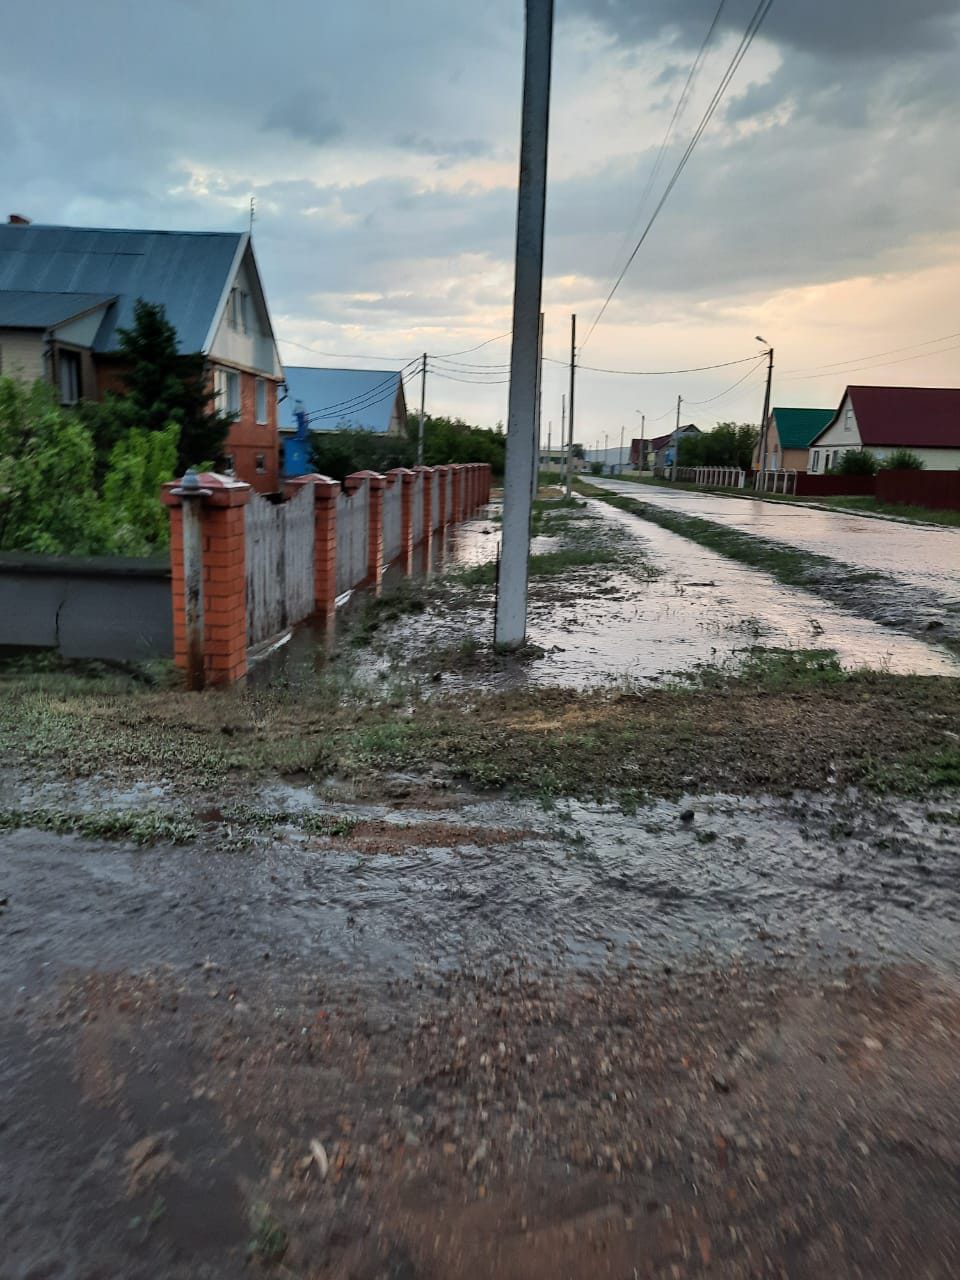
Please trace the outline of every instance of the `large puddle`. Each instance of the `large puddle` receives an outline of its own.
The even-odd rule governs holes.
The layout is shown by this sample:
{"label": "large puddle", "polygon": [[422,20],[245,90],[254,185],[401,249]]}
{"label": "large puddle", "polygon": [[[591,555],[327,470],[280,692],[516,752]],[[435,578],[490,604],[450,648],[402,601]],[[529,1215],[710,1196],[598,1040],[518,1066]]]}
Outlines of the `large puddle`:
{"label": "large puddle", "polygon": [[[587,505],[592,516],[615,524],[636,541],[638,560],[643,556],[661,571],[652,579],[626,572],[600,573],[595,595],[563,592],[555,603],[548,592],[538,592],[529,604],[528,637],[545,655],[520,665],[486,671],[473,668],[437,671],[435,689],[474,687],[503,688],[525,683],[586,689],[613,681],[648,683],[695,672],[706,665],[736,668],[756,647],[798,650],[834,650],[844,669],[868,668],[900,675],[914,674],[960,676],[960,662],[947,650],[848,611],[802,589],[785,586],[766,573],[730,559],[670,531],[594,500]],[[492,640],[492,610],[480,606],[442,615],[432,612],[403,619],[392,630],[386,653],[370,666],[385,669],[398,652],[425,659],[433,647],[461,643],[469,636],[486,645]],[[497,538],[479,549],[494,555]]]}
{"label": "large puddle", "polygon": [[[956,968],[960,959],[960,885],[956,873],[960,813],[955,802],[882,804],[855,796],[805,796],[783,800],[710,796],[675,804],[660,801],[630,817],[604,806],[572,804],[550,813],[529,804],[469,800],[440,816],[372,807],[350,811],[411,828],[399,852],[370,854],[306,834],[294,824],[244,850],[221,851],[215,829],[194,846],[140,850],[23,830],[4,837],[4,980],[13,987],[71,967],[140,969],[164,963],[183,970],[207,961],[270,974],[280,984],[315,967],[378,984],[419,970],[483,969],[515,956],[534,966],[596,967],[612,961],[656,965],[697,955],[838,960],[911,959]],[[261,791],[260,802],[315,808],[321,804],[311,790]],[[505,828],[508,837],[494,848],[470,844],[470,829]],[[693,821],[680,817],[689,802],[696,809]]]}
{"label": "large puddle", "polygon": [[858,568],[881,572],[939,595],[947,602],[960,604],[960,529],[877,520],[790,504],[736,498],[600,479],[597,485],[659,507],[700,517],[754,535],[778,541],[834,559]]}

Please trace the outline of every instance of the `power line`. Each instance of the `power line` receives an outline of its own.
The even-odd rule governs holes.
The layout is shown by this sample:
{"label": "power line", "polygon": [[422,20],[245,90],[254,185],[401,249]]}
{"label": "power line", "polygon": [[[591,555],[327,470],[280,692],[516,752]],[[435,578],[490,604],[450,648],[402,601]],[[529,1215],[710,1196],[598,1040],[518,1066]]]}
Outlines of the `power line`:
{"label": "power line", "polygon": [[731,386],[725,390],[700,402],[684,400],[684,404],[696,406],[701,406],[709,404],[729,394],[755,374],[758,368],[766,362],[766,356],[761,356],[754,367],[749,370]]}
{"label": "power line", "polygon": [[[634,370],[614,369],[577,364],[577,370],[619,375],[652,377],[657,376],[667,376],[708,371],[756,361],[757,357],[752,355],[740,359],[703,366],[682,369],[664,370]],[[569,362],[546,356],[543,358],[553,363],[565,365]]]}
{"label": "power line", "polygon": [[923,358],[928,358],[960,349],[960,343],[934,351],[924,352],[894,360],[854,368],[788,378],[785,380],[792,382],[807,380],[814,380],[848,375],[875,369],[881,369]]}
{"label": "power line", "polygon": [[505,385],[509,383],[510,377],[501,377],[497,379],[476,379],[466,378],[434,370],[430,370],[433,376],[467,385],[482,386],[494,386]]}
{"label": "power line", "polygon": [[611,272],[616,269],[616,263],[629,244],[632,234],[644,211],[649,195],[658,176],[676,125],[686,103],[708,47],[712,39],[727,0],[721,0],[694,61],[691,65],[682,91],[677,100],[669,123],[634,215],[618,247]]}
{"label": "power line", "polygon": [[760,0],[733,57],[699,124],[641,235],[593,322],[581,347],[581,352],[604,315],[609,304],[645,241],[717,108],[764,20],[773,4],[773,0]]}
{"label": "power line", "polygon": [[286,338],[277,338],[277,342],[288,345],[329,358],[338,359],[351,359],[401,361],[409,363],[408,357],[394,355],[377,355],[366,353],[349,354],[345,353],[333,353],[321,350],[315,347]]}
{"label": "power line", "polygon": [[[310,412],[308,418],[324,416],[344,416],[371,406],[386,398],[395,388],[397,379],[403,380],[404,373],[412,362],[408,362],[403,369],[395,373],[391,372],[389,376],[365,391],[337,402],[333,402]],[[382,391],[384,393],[377,398],[377,393]]]}
{"label": "power line", "polygon": [[[912,344],[880,352],[847,359],[830,364],[801,367],[797,369],[782,371],[786,374],[805,374],[815,370],[824,370],[837,369],[843,366],[863,361],[870,361],[889,355],[897,354],[904,351],[912,351],[919,347],[930,346],[960,337],[960,331],[924,342]],[[938,354],[934,352],[928,354]]]}
{"label": "power line", "polygon": [[452,357],[468,354],[480,349],[492,343],[499,341],[512,335],[512,330],[486,340],[470,348],[450,353],[436,358],[446,359]]}

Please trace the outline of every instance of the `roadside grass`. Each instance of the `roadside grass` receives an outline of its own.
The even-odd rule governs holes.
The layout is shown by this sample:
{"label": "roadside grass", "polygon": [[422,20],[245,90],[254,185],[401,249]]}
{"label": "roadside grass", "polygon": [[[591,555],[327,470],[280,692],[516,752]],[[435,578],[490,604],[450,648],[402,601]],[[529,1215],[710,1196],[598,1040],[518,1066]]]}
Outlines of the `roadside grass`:
{"label": "roadside grass", "polygon": [[157,842],[180,844],[190,842],[197,834],[195,827],[188,822],[154,810],[122,811],[109,810],[85,811],[73,811],[44,807],[0,809],[0,832],[28,828],[62,834],[76,834],[89,839],[130,841],[140,846]]}
{"label": "roadside grass", "polygon": [[[60,695],[11,687],[0,709],[4,761],[28,774],[172,780],[180,793],[214,793],[219,804],[243,804],[252,780],[289,775],[326,785],[381,794],[384,775],[394,771],[520,795],[606,799],[675,796],[682,790],[788,791],[798,788],[859,785],[912,794],[960,785],[960,752],[954,735],[960,719],[960,680],[839,672],[829,652],[785,653],[758,653],[742,674],[706,672],[698,685],[646,690],[584,692],[547,688],[402,699],[392,704],[370,697],[347,703],[329,699],[320,687],[292,698],[271,692],[235,690],[198,696],[132,689],[126,693]],[[131,839],[159,838],[156,817],[144,813],[92,818]],[[39,821],[50,829],[74,829],[74,819],[41,811]],[[316,819],[325,835],[338,817]]]}

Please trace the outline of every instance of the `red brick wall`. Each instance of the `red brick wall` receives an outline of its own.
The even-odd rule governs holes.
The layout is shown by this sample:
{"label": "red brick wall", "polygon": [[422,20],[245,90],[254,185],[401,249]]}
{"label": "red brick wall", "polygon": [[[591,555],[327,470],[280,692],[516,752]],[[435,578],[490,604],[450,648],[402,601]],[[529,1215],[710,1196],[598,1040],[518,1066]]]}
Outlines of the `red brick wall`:
{"label": "red brick wall", "polygon": [[[239,417],[230,430],[224,450],[233,456],[236,477],[262,493],[276,492],[280,488],[279,443],[277,427],[277,408],[276,381],[266,378],[267,425],[259,425],[256,421],[255,384],[257,375],[240,371],[241,408]],[[267,471],[259,473],[256,467],[256,457],[262,453]]]}

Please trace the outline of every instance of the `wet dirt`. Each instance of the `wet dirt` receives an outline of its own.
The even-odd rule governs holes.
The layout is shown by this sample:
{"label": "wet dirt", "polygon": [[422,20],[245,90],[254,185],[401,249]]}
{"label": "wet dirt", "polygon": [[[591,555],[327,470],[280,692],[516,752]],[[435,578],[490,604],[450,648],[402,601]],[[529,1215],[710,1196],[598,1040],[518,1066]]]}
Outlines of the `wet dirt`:
{"label": "wet dirt", "polygon": [[[648,576],[609,568],[573,571],[569,582],[535,586],[529,601],[528,641],[544,654],[524,664],[479,671],[468,662],[439,672],[436,688],[441,691],[467,687],[510,688],[528,684],[588,688],[618,680],[643,684],[693,672],[703,665],[736,667],[756,648],[833,650],[844,669],[868,668],[898,674],[960,675],[960,660],[944,648],[852,613],[808,591],[779,584],[771,575],[719,554],[677,534],[591,500],[587,513],[635,541],[638,557],[659,571]],[[386,671],[395,654],[427,662],[431,649],[462,644],[465,634],[488,646],[492,630],[492,597],[478,595],[477,603],[452,613],[437,608],[399,620],[383,644],[381,658],[370,663],[373,671]],[[552,549],[550,539],[535,539],[534,552]]]}

